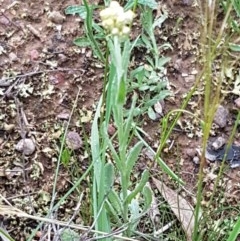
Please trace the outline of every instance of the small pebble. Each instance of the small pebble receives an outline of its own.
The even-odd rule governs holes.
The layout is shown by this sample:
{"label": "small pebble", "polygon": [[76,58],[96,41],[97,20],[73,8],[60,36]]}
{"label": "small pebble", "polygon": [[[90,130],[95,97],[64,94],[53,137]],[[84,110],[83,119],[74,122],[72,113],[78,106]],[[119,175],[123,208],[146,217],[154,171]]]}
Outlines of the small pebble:
{"label": "small pebble", "polygon": [[226,139],[220,136],[220,137],[217,138],[212,144],[212,148],[213,150],[217,150],[221,148],[226,142]]}
{"label": "small pebble", "polygon": [[36,49],[32,49],[34,50],[31,50],[29,55],[30,55],[31,62],[32,61],[36,61],[39,57],[40,54],[39,53]]}
{"label": "small pebble", "polygon": [[197,166],[200,162],[200,158],[198,156],[195,156],[193,157],[193,161]]}
{"label": "small pebble", "polygon": [[9,55],[9,58],[11,62],[16,62],[18,59],[17,55],[15,53],[11,52]]}
{"label": "small pebble", "polygon": [[70,116],[70,113],[66,111],[64,111],[62,112],[57,115],[57,119],[64,120],[68,120]]}
{"label": "small pebble", "polygon": [[50,12],[48,16],[48,17],[53,23],[58,24],[62,24],[65,19],[65,15],[64,17],[60,12],[56,11],[52,11],[54,12]]}
{"label": "small pebble", "polygon": [[69,59],[65,56],[67,55],[61,54],[58,55],[59,59],[58,63],[61,64],[67,61]]}
{"label": "small pebble", "polygon": [[156,112],[157,113],[161,115],[163,114],[163,107],[160,101],[158,101],[158,102],[154,104],[154,109]]}
{"label": "small pebble", "polygon": [[185,154],[186,153],[188,157],[193,158],[196,154],[196,150],[193,148],[188,148],[185,150]]}
{"label": "small pebble", "polygon": [[10,132],[15,128],[15,125],[13,124],[7,124],[5,123],[3,127],[5,131]]}
{"label": "small pebble", "polygon": [[198,74],[198,71],[195,69],[194,68],[191,72],[192,75],[194,75]]}
{"label": "small pebble", "polygon": [[222,128],[226,127],[227,123],[227,120],[229,112],[227,108],[226,108],[221,105],[220,104],[215,114],[214,121],[214,123],[218,125],[221,129]]}
{"label": "small pebble", "polygon": [[109,124],[108,127],[108,134],[111,136],[113,136],[116,131],[116,129],[113,124]]}
{"label": "small pebble", "polygon": [[10,25],[10,22],[6,17],[2,16],[0,18],[0,24],[5,25],[5,26]]}
{"label": "small pebble", "polygon": [[15,147],[16,150],[23,153],[25,155],[30,155],[34,153],[35,149],[35,145],[31,138],[24,138],[26,139],[21,139],[17,144]]}
{"label": "small pebble", "polygon": [[66,137],[66,143],[69,149],[74,150],[75,150],[79,149],[82,145],[82,140],[79,134],[78,133],[74,131],[70,131],[70,133],[69,131]]}
{"label": "small pebble", "polygon": [[234,102],[238,109],[239,108],[240,110],[240,97],[238,98],[234,101]]}
{"label": "small pebble", "polygon": [[195,76],[194,75],[190,75],[184,78],[185,82],[187,82],[187,83],[195,81]]}

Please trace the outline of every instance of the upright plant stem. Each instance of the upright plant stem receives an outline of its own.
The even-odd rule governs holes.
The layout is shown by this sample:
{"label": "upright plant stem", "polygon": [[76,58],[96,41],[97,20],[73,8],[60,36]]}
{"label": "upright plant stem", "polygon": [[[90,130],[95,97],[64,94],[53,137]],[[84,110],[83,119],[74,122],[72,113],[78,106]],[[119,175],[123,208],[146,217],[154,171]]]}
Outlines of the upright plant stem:
{"label": "upright plant stem", "polygon": [[[107,88],[109,68],[109,59],[108,61],[109,55],[109,50],[107,47],[106,49],[105,65],[104,74],[104,78],[103,89],[102,106],[103,111],[101,112],[100,121],[100,126],[102,126],[104,120],[105,112],[104,110],[106,103]],[[106,124],[108,124],[107,122]]]}
{"label": "upright plant stem", "polygon": [[[203,185],[203,179],[204,175],[203,170],[205,163],[205,152],[207,145],[207,141],[209,133],[211,127],[209,126],[211,123],[209,117],[210,113],[207,110],[209,106],[209,99],[210,93],[211,83],[209,80],[211,72],[212,57],[211,54],[211,43],[210,39],[208,35],[210,33],[212,33],[213,19],[209,19],[209,10],[210,6],[206,3],[205,4],[205,13],[204,17],[205,19],[203,35],[204,35],[202,39],[203,51],[203,56],[206,56],[204,63],[204,68],[203,66],[204,73],[203,78],[206,84],[205,86],[204,107],[204,117],[205,123],[203,129],[203,134],[202,149],[200,165],[199,171],[198,182],[197,187],[198,185],[197,194],[197,201],[195,209],[195,220],[193,234],[193,240],[198,240],[199,217],[200,211],[201,202]],[[207,28],[207,27],[209,23],[210,28]]]}
{"label": "upright plant stem", "polygon": [[93,22],[92,15],[92,9],[90,9],[88,4],[87,0],[83,0],[85,8],[86,8],[87,17],[86,18],[87,34],[89,37],[91,41],[92,46],[96,51],[97,54],[100,59],[101,62],[104,62],[104,57],[100,49],[98,44],[95,39],[94,36],[92,28],[92,20]]}
{"label": "upright plant stem", "polygon": [[[221,27],[221,30],[218,35],[217,39],[215,43],[211,40],[215,37],[213,37],[213,33],[215,17],[216,2],[215,0],[210,3],[205,3],[205,14],[204,18],[205,22],[204,24],[204,28],[202,32],[202,41],[204,61],[204,66],[203,68],[204,72],[203,79],[205,84],[204,99],[204,123],[205,121],[203,132],[202,149],[198,180],[197,201],[195,211],[195,221],[193,235],[193,240],[199,240],[200,236],[198,235],[199,227],[200,209],[201,205],[203,185],[204,171],[203,171],[205,164],[205,153],[207,146],[207,142],[209,137],[212,124],[215,112],[220,98],[222,80],[222,74],[217,86],[215,90],[214,96],[212,96],[213,87],[212,84],[212,75],[213,71],[212,69],[213,63],[219,53],[219,44],[222,39],[223,35],[223,31],[225,27],[230,14],[231,4],[230,4]],[[225,46],[221,47],[224,48]]]}

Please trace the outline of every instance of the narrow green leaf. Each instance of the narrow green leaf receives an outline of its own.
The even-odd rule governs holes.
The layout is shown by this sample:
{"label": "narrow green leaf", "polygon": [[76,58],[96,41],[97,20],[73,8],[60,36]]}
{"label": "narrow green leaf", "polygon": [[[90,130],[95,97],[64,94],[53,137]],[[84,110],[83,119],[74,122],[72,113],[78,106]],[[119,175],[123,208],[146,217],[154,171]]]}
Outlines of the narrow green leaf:
{"label": "narrow green leaf", "polygon": [[149,171],[145,169],[143,173],[140,181],[132,192],[127,196],[126,200],[124,200],[124,204],[125,203],[129,204],[132,200],[134,198],[135,198],[138,193],[141,192],[149,179]]}
{"label": "narrow green leaf", "polygon": [[119,159],[118,153],[117,153],[113,144],[108,135],[107,131],[107,127],[105,123],[103,125],[103,137],[106,141],[106,143],[107,143],[110,150],[113,158],[115,162],[116,166],[118,170],[121,170],[122,167],[120,157]]}
{"label": "narrow green leaf", "polygon": [[130,77],[131,79],[135,77],[137,80],[138,77],[136,76],[141,75],[142,75],[142,71],[144,74],[145,71],[144,66],[140,66],[136,68],[130,72]]}
{"label": "narrow green leaf", "polygon": [[114,182],[115,175],[114,172],[114,167],[112,163],[107,163],[104,167],[104,185],[105,193],[107,194],[111,189]]}
{"label": "narrow green leaf", "polygon": [[154,62],[152,58],[148,56],[146,56],[146,59],[152,68],[154,66]]}
{"label": "narrow green leaf", "polygon": [[69,149],[65,148],[64,149],[62,152],[61,156],[61,160],[62,164],[66,167],[69,163],[71,156],[71,151]]}
{"label": "narrow green leaf", "polygon": [[137,225],[139,224],[140,220],[140,216],[141,214],[139,202],[137,198],[136,199],[132,199],[131,203],[129,204],[130,216],[130,220],[129,229],[134,232],[136,229],[137,231]]}
{"label": "narrow green leaf", "polygon": [[131,203],[129,205],[130,212],[131,214],[130,218],[130,222],[136,222],[137,219],[139,219],[140,213],[140,208],[138,200],[134,199],[132,199]]}
{"label": "narrow green leaf", "polygon": [[[155,0],[138,0],[138,4],[140,4],[144,6],[148,7],[152,9],[157,9],[158,4],[157,3]],[[133,7],[134,5],[134,1],[136,0],[129,0],[125,6],[124,8],[127,9],[129,9]]]}
{"label": "narrow green leaf", "polygon": [[148,49],[149,50],[151,50],[153,48],[151,43],[148,37],[144,34],[142,34],[141,38],[142,42],[146,45],[144,47]]}
{"label": "narrow green leaf", "polygon": [[8,232],[1,227],[0,228],[0,238],[4,241],[15,241],[8,233]]}
{"label": "narrow green leaf", "polygon": [[155,120],[156,120],[156,114],[152,107],[149,107],[148,110],[148,115],[150,119]]}
{"label": "narrow green leaf", "polygon": [[129,66],[129,61],[131,53],[132,48],[132,44],[130,42],[128,38],[124,43],[124,46],[122,54],[122,66],[123,72],[124,70],[126,74]]}
{"label": "narrow green leaf", "polygon": [[124,127],[124,136],[127,140],[129,137],[129,135],[132,128],[133,119],[134,113],[135,108],[137,99],[137,95],[134,91],[134,94],[132,98],[132,103],[131,108],[128,114],[128,119],[127,117],[126,123]]}
{"label": "narrow green leaf", "polygon": [[112,109],[112,106],[114,102],[116,94],[116,87],[115,89],[116,81],[116,71],[115,66],[112,62],[110,65],[108,81],[107,87],[105,91],[107,92],[106,103],[105,120],[107,127],[110,120],[111,113]]}
{"label": "narrow green leaf", "polygon": [[124,79],[122,78],[120,82],[119,89],[118,88],[117,102],[118,104],[123,105],[125,104],[126,94],[126,83]]}
{"label": "narrow green leaf", "polygon": [[77,5],[75,6],[68,6],[65,10],[65,14],[67,15],[71,15],[69,14],[73,15],[78,14],[82,19],[86,19],[86,17],[87,15],[85,6]]}
{"label": "narrow green leaf", "polygon": [[168,17],[168,15],[166,14],[162,14],[159,18],[154,21],[153,25],[153,29],[155,29],[155,27],[157,27],[161,28],[162,24]]}
{"label": "narrow green leaf", "polygon": [[150,207],[152,202],[152,195],[153,195],[151,190],[146,184],[143,189],[142,193],[144,197],[144,205],[143,212],[147,211]]}
{"label": "narrow green leaf", "polygon": [[94,118],[91,131],[91,137],[90,137],[92,156],[92,160],[94,164],[94,177],[97,183],[97,186],[99,192],[100,179],[101,175],[101,173],[100,175],[101,165],[101,159],[100,161],[101,155],[99,139],[98,120],[100,115],[102,100],[102,98],[101,98],[98,104],[96,112]]}
{"label": "narrow green leaf", "polygon": [[126,163],[127,169],[126,167],[127,176],[129,179],[132,170],[135,164],[139,157],[139,155],[142,149],[143,143],[140,141],[133,146],[135,147],[132,147],[127,157]]}
{"label": "narrow green leaf", "polygon": [[239,18],[240,16],[240,1],[238,0],[232,0],[233,5],[236,12],[238,16]]}
{"label": "narrow green leaf", "polygon": [[[174,180],[181,184],[184,184],[184,181],[171,170],[163,160],[159,157],[155,157],[155,159],[164,172],[168,175]],[[137,136],[144,144],[148,149],[150,151],[151,151],[154,156],[156,156],[156,153],[151,147],[142,137],[138,132],[137,130],[136,132],[135,132]],[[145,133],[139,128],[137,129],[141,131],[141,133]]]}
{"label": "narrow green leaf", "polygon": [[146,107],[150,107],[152,106],[159,101],[162,100],[171,94],[172,93],[168,90],[162,90],[159,94],[155,95],[152,99],[146,101],[145,105]]}
{"label": "narrow green leaf", "polygon": [[229,47],[232,51],[236,52],[240,52],[240,45],[232,43],[229,43]]}
{"label": "narrow green leaf", "polygon": [[112,224],[114,219],[114,224],[118,226],[121,226],[122,225],[121,214],[117,213],[112,204],[110,200],[106,200],[105,204],[107,211],[111,216],[111,223],[112,221]]}
{"label": "narrow green leaf", "polygon": [[227,240],[228,241],[233,241],[237,240],[238,236],[240,233],[240,216],[234,226],[233,230],[231,231]]}
{"label": "narrow green leaf", "polygon": [[144,91],[149,90],[149,85],[147,84],[143,84],[143,85],[139,87],[139,91]]}
{"label": "narrow green leaf", "polygon": [[74,44],[80,47],[84,47],[91,46],[91,44],[88,38],[84,37],[80,37],[76,38],[73,42]]}
{"label": "narrow green leaf", "polygon": [[108,199],[111,204],[111,205],[119,216],[120,214],[121,216],[123,208],[122,206],[122,202],[119,197],[116,191],[113,190],[112,189],[108,195]]}
{"label": "narrow green leaf", "polygon": [[169,57],[162,57],[158,59],[158,66],[156,67],[161,68],[162,67],[172,59]]}

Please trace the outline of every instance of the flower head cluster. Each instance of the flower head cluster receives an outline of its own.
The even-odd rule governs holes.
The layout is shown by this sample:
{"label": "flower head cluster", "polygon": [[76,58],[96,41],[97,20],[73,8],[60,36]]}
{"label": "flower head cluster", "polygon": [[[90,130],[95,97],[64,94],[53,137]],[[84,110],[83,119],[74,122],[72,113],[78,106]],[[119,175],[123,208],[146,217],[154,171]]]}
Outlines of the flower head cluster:
{"label": "flower head cluster", "polygon": [[115,36],[124,37],[125,37],[130,33],[130,29],[129,25],[133,22],[134,15],[133,11],[129,10],[125,12],[123,8],[121,7],[117,1],[112,1],[109,6],[109,7],[104,9],[100,12],[100,16],[102,21],[102,26],[111,34]]}

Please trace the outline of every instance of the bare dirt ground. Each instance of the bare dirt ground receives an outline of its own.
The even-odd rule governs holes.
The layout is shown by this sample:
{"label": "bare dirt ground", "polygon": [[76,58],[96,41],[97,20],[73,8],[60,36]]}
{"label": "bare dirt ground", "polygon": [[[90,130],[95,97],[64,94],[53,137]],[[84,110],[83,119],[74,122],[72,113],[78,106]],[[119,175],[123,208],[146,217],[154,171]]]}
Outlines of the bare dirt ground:
{"label": "bare dirt ground", "polygon": [[[69,129],[84,136],[79,120],[84,123],[86,134],[90,129],[90,123],[95,104],[101,92],[102,84],[103,69],[97,66],[90,49],[81,49],[73,44],[73,39],[83,34],[83,21],[77,16],[64,16],[64,10],[67,6],[80,4],[78,0],[58,1],[54,0],[46,1],[19,1],[3,0],[0,4],[2,11],[0,15],[0,195],[0,204],[10,204],[30,214],[45,215],[47,211],[52,190],[53,180],[63,132],[72,109],[76,97],[79,91],[79,96]],[[164,114],[172,109],[180,107],[184,94],[188,92],[194,82],[200,67],[197,56],[199,55],[199,38],[200,30],[198,10],[191,1],[173,1],[169,0],[162,5],[170,15],[157,35],[159,43],[169,42],[174,48],[163,53],[172,59],[168,67],[168,77],[175,97],[165,101]],[[191,192],[195,193],[198,167],[192,160],[196,154],[196,148],[200,148],[201,139],[198,128],[191,119],[184,115],[170,139],[172,148],[165,148],[164,160],[172,169],[177,171],[186,183],[186,188]],[[85,171],[90,161],[82,148],[81,148],[74,153],[75,160],[70,169],[61,166],[57,190],[59,197],[71,187],[72,173],[77,176]],[[36,225],[35,221],[0,216],[1,223],[16,240],[24,240]],[[233,170],[227,168],[224,174],[224,181],[228,187],[224,200],[228,205],[236,205],[240,198],[239,193],[239,168]],[[150,121],[147,116],[143,118],[147,124],[144,128],[149,135],[152,145],[156,148],[159,142],[160,131],[159,122]],[[29,138],[33,142],[35,149],[30,155],[16,150],[16,146],[23,138]],[[225,104],[230,108],[229,125],[216,131],[216,135],[223,134],[228,138],[235,113],[232,102]],[[87,204],[76,218],[76,223],[88,224],[89,204]],[[70,210],[77,204],[73,196],[71,201],[65,204],[59,219],[68,221],[69,217],[66,207]],[[201,110],[201,101],[197,104],[198,98],[194,98],[188,108],[192,112]],[[207,190],[211,191],[211,180],[206,181]],[[158,170],[152,169],[153,175],[161,175]],[[144,168],[144,162],[139,164],[139,168]],[[56,16],[50,16],[53,11],[57,12]],[[88,187],[79,187],[82,191]]]}

